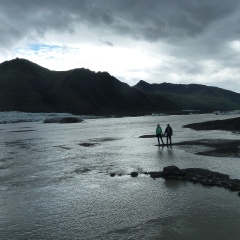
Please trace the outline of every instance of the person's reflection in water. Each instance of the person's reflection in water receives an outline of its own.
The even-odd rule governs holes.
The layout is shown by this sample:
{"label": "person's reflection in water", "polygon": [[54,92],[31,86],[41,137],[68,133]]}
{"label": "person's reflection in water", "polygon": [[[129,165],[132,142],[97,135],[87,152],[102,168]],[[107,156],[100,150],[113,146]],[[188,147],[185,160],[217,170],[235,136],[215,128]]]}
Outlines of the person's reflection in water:
{"label": "person's reflection in water", "polygon": [[157,151],[157,156],[159,159],[163,159],[165,154],[164,147],[165,146],[159,146],[158,150]]}
{"label": "person's reflection in water", "polygon": [[174,153],[172,147],[173,146],[169,146],[168,148],[167,146],[167,157],[170,161],[171,160],[174,158]]}

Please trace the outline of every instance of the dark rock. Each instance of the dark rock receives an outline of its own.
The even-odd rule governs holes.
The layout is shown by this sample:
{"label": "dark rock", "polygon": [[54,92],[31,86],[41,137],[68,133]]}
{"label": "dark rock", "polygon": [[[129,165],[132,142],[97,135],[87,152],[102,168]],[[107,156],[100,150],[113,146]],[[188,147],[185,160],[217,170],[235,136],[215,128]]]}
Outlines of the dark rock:
{"label": "dark rock", "polygon": [[46,118],[43,123],[58,123],[60,121],[61,117],[54,117],[50,118]]}
{"label": "dark rock", "polygon": [[58,123],[78,123],[83,121],[83,120],[77,117],[66,117],[61,119],[60,119]]}
{"label": "dark rock", "polygon": [[43,123],[78,123],[83,121],[84,120],[78,117],[63,117],[65,118],[59,117],[51,117],[53,118],[49,118],[45,119]]}
{"label": "dark rock", "polygon": [[167,181],[168,179],[177,180],[183,180],[192,182],[196,184],[197,183],[201,183],[202,185],[211,186],[223,187],[228,189],[232,191],[239,191],[238,194],[240,197],[240,180],[238,179],[230,179],[228,175],[217,172],[211,171],[207,169],[194,168],[180,169],[178,167],[174,166],[167,166],[169,167],[164,167],[162,173],[161,171],[157,172],[149,172],[144,174],[148,174],[153,178],[163,178]]}
{"label": "dark rock", "polygon": [[224,179],[229,179],[229,176],[227,174],[223,174],[218,172],[211,171],[207,169],[195,168],[188,168],[183,170],[188,173],[195,174],[207,177],[209,178],[210,176],[211,178],[214,177]]}
{"label": "dark rock", "polygon": [[185,171],[181,170],[179,173],[179,176],[184,176],[182,177],[186,176],[187,173]]}
{"label": "dark rock", "polygon": [[199,181],[197,177],[193,177],[191,180],[195,183],[197,183]]}
{"label": "dark rock", "polygon": [[240,187],[236,186],[233,186],[229,188],[231,189],[229,190],[234,191],[240,191]]}
{"label": "dark rock", "polygon": [[85,173],[86,173],[90,171],[90,169],[86,168],[77,168],[74,172],[78,174],[82,173],[80,174]]}
{"label": "dark rock", "polygon": [[93,147],[99,144],[95,143],[81,143],[78,145],[86,147]]}
{"label": "dark rock", "polygon": [[205,178],[205,179],[200,180],[200,183],[204,185],[208,185],[209,181],[209,180]]}
{"label": "dark rock", "polygon": [[163,177],[163,172],[148,172],[148,174],[149,174],[151,178],[158,178]]}
{"label": "dark rock", "polygon": [[172,175],[165,175],[164,178],[167,179],[172,179]]}
{"label": "dark rock", "polygon": [[115,173],[111,173],[110,176],[113,177],[116,175]]}
{"label": "dark rock", "polygon": [[[152,178],[156,179],[157,178],[163,178],[167,181],[168,179],[175,180],[179,180],[192,182],[196,184],[197,183],[201,183],[202,185],[211,186],[223,187],[228,189],[232,191],[239,191],[238,194],[240,197],[240,180],[238,179],[230,179],[228,175],[217,172],[212,171],[205,169],[195,168],[179,169],[178,167],[174,166],[163,167],[163,171],[149,172],[144,172],[144,174],[148,175]],[[138,173],[133,171],[130,175],[133,177],[137,177]]]}
{"label": "dark rock", "polygon": [[174,175],[175,173],[179,173],[180,171],[180,169],[178,167],[174,166],[167,166],[169,167],[164,167],[163,170],[163,174],[166,175]]}
{"label": "dark rock", "polygon": [[177,179],[180,180],[184,180],[185,179],[184,176],[178,176]]}
{"label": "dark rock", "polygon": [[133,172],[129,175],[131,175],[131,177],[137,177],[138,175],[138,173],[137,172]]}

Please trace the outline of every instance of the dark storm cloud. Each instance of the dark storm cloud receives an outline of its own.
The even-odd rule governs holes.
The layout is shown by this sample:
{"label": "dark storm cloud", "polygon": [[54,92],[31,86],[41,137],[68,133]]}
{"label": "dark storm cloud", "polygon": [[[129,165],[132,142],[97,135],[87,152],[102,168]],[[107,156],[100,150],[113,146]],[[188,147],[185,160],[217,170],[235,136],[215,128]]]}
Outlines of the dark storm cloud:
{"label": "dark storm cloud", "polygon": [[33,38],[44,37],[45,33],[50,30],[53,30],[57,32],[66,31],[74,31],[71,25],[74,21],[74,15],[71,14],[71,9],[64,9],[64,6],[61,6],[61,1],[54,1],[55,3],[48,1],[30,1],[26,0],[14,1],[9,0],[7,1],[0,1],[0,18],[1,22],[0,29],[2,36],[0,40],[3,47],[8,47],[17,42],[23,38]]}
{"label": "dark storm cloud", "polygon": [[[71,0],[67,1],[61,0],[41,1],[21,0],[17,1],[9,0],[4,0],[0,2],[1,21],[2,19],[1,29],[5,34],[5,39],[12,38],[21,37],[34,31],[36,35],[44,36],[45,32],[51,29],[55,31],[74,31],[72,24],[78,21],[87,24],[89,28],[94,30],[97,27],[111,30],[115,33],[131,35],[133,37],[143,38],[150,41],[155,41],[166,38],[170,41],[175,41],[195,37],[216,26],[218,22],[224,23],[224,21],[231,23],[231,17],[239,11],[239,0],[217,0],[213,1],[205,0],[177,0],[173,1],[163,0],[111,0],[113,1],[105,0]],[[240,29],[235,24],[235,27],[231,26],[226,30],[231,33],[231,29]],[[8,40],[1,39],[2,43],[6,44]],[[226,37],[223,32],[221,37]],[[234,20],[239,22],[239,18]]]}

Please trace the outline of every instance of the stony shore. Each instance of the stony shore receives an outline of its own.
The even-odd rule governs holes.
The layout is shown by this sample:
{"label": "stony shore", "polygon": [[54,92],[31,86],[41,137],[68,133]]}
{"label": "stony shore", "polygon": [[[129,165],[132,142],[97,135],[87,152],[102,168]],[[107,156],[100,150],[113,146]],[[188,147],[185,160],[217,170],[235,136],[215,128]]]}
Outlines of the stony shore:
{"label": "stony shore", "polygon": [[[176,166],[168,166],[163,168],[163,171],[149,172],[145,172],[144,174],[148,175],[152,178],[163,178],[166,180],[170,179],[174,180],[178,180],[191,182],[196,184],[197,183],[204,185],[210,186],[223,187],[232,191],[238,192],[238,196],[240,196],[240,179],[232,179],[227,175],[222,173],[216,172],[211,171],[207,169],[195,168],[191,168],[181,169]],[[240,140],[231,140],[221,139],[217,140],[205,139],[194,141],[186,141],[173,144],[181,147],[188,146],[204,146],[208,148],[204,151],[195,153],[208,156],[225,157],[240,157]],[[191,128],[195,130],[222,130],[235,132],[240,133],[240,117],[223,120],[210,121],[185,125],[183,127],[187,128]],[[144,135],[139,138],[151,138],[156,137],[155,135]],[[132,172],[130,175],[133,177],[137,177],[139,172]]]}
{"label": "stony shore", "polygon": [[[148,175],[152,178],[156,179],[157,178],[163,178],[166,180],[178,180],[191,182],[196,184],[197,183],[208,186],[212,186],[223,187],[232,191],[234,191],[238,192],[239,197],[240,195],[240,179],[232,179],[227,175],[222,173],[211,171],[207,169],[197,168],[191,168],[181,169],[176,166],[168,166],[163,168],[163,171],[149,172],[145,172],[144,174]],[[133,177],[137,177],[138,176],[138,172],[132,172],[130,175]]]}

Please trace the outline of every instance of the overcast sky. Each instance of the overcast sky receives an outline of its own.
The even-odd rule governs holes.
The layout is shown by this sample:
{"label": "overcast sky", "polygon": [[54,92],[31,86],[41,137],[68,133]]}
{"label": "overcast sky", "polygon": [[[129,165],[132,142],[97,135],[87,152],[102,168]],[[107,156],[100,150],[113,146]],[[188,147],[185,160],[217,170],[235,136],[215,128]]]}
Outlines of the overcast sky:
{"label": "overcast sky", "polygon": [[0,0],[0,63],[17,57],[27,59],[52,70],[67,70],[75,68],[87,68],[93,71],[106,71],[120,80],[127,83],[131,86],[136,84],[140,80],[144,80],[150,83],[160,83],[164,82],[188,84],[196,83],[219,87],[240,93],[240,0],[234,0],[43,0],[39,1],[31,0]]}

